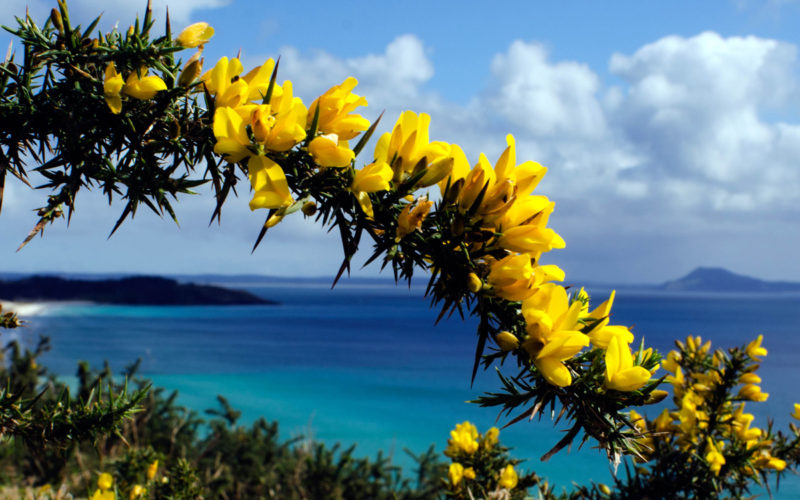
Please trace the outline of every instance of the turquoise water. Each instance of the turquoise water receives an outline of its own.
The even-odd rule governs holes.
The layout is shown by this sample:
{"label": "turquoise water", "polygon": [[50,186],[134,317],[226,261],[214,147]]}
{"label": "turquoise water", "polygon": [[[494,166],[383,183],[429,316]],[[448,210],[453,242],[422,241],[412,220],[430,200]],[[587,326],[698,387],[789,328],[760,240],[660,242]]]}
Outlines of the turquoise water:
{"label": "turquoise water", "polygon": [[[179,403],[200,410],[216,406],[216,394],[223,394],[239,410],[245,423],[261,416],[279,421],[285,438],[301,435],[330,442],[357,443],[360,453],[373,456],[379,449],[391,455],[396,464],[411,465],[404,448],[420,453],[434,443],[440,452],[454,423],[471,419],[482,431],[494,424],[498,413],[465,402],[499,386],[493,371],[479,373],[473,389],[469,383],[475,344],[475,323],[454,318],[433,326],[437,312],[429,309],[420,288],[390,287],[385,285],[343,284],[331,291],[328,285],[287,281],[249,290],[282,303],[277,306],[216,307],[134,307],[87,305],[60,306],[30,320],[30,333],[50,336],[54,347],[41,361],[58,374],[74,375],[77,360],[84,359],[99,367],[106,360],[119,371],[138,358],[142,358],[141,372],[160,386],[180,391]],[[794,328],[800,323],[800,295],[723,296],[631,292],[619,291],[614,309],[614,322],[633,326],[638,339],[644,336],[647,344],[666,352],[674,340],[692,334],[713,340],[715,347],[743,344],[763,332],[769,354],[760,372],[769,401],[750,408],[758,417],[756,425],[766,426],[766,415],[774,416],[777,427],[785,429],[793,403],[800,399],[792,384],[800,373],[794,354],[800,352],[800,338]],[[608,481],[611,474],[607,460],[588,443],[580,450],[563,451],[544,464],[537,459],[558,441],[562,433],[547,420],[517,424],[500,432],[503,443],[514,448],[514,456],[528,459],[525,466],[550,479],[551,483],[569,487],[570,482]],[[782,482],[779,498],[800,498],[800,481],[794,476]]]}

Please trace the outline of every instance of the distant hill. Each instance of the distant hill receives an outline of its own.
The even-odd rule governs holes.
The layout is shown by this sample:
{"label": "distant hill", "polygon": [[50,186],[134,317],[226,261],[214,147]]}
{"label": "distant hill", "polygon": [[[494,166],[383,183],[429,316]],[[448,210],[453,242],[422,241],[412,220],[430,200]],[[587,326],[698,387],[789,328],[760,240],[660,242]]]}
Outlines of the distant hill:
{"label": "distant hill", "polygon": [[35,276],[16,280],[0,280],[0,298],[11,301],[87,301],[108,304],[143,305],[241,305],[274,304],[275,302],[263,299],[246,291],[234,290],[217,286],[180,283],[174,280],[160,277],[130,277],[115,279],[91,280],[71,279],[49,276]]}
{"label": "distant hill", "polygon": [[699,267],[682,278],[664,283],[656,288],[663,290],[678,291],[708,291],[731,292],[752,292],[756,291],[771,292],[800,291],[800,283],[776,281],[766,281],[734,273],[722,268]]}

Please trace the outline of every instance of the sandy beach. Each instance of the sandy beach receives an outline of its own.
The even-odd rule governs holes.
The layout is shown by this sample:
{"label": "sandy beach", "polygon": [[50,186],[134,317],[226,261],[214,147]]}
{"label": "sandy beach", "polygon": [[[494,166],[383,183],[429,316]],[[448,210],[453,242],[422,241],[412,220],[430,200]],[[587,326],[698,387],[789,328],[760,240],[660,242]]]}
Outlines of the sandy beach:
{"label": "sandy beach", "polygon": [[4,300],[0,299],[0,304],[3,312],[8,312],[13,311],[22,319],[43,314],[49,310],[66,305],[91,304],[91,302],[81,301],[38,301],[34,302],[12,301]]}

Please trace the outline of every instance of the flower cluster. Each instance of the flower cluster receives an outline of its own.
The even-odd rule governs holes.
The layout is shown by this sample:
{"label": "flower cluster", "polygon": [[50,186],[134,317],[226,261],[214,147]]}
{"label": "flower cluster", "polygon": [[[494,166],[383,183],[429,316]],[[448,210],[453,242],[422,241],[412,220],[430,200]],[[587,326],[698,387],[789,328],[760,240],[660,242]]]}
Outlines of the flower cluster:
{"label": "flower cluster", "polygon": [[[151,498],[151,490],[155,483],[158,472],[159,461],[157,459],[145,465],[144,476],[146,480],[144,483],[124,484],[118,487],[114,486],[114,477],[108,472],[101,473],[97,481],[97,488],[89,500],[115,500],[120,492],[117,489],[127,491],[127,499],[132,500]],[[142,467],[144,464],[135,464],[134,469]],[[165,483],[169,481],[165,475],[161,480]],[[125,470],[130,473],[130,469]]]}
{"label": "flower cluster", "polygon": [[[431,269],[431,293],[435,302],[445,303],[442,313],[477,301],[472,313],[483,318],[478,351],[480,356],[487,338],[493,338],[504,355],[512,352],[535,385],[548,384],[555,389],[570,387],[577,376],[586,389],[613,400],[630,400],[623,392],[645,397],[656,384],[650,380],[660,357],[642,347],[635,351],[630,347],[635,338],[628,327],[609,324],[614,295],[592,310],[585,290],[569,293],[563,283],[566,274],[557,266],[540,264],[543,254],[565,246],[564,240],[547,225],[555,204],[543,195],[533,194],[547,169],[531,160],[518,163],[516,141],[508,134],[505,149],[493,165],[483,153],[472,166],[460,146],[429,138],[430,115],[408,111],[401,113],[390,132],[383,133],[376,142],[370,162],[357,169],[356,157],[377,126],[355,112],[368,101],[353,92],[358,82],[352,77],[326,91],[307,107],[293,94],[291,81],[277,82],[277,65],[272,59],[245,74],[240,60],[223,58],[199,79],[213,109],[214,152],[247,173],[253,193],[249,208],[270,210],[262,233],[302,206],[303,213],[332,221],[341,231],[345,270],[364,231],[375,241],[375,252],[370,261],[382,256],[400,276],[410,278],[415,267]],[[427,189],[438,187],[438,203]],[[357,146],[349,144],[361,135]],[[595,436],[608,434],[598,429]]]}
{"label": "flower cluster", "polygon": [[[711,341],[703,342],[701,338],[689,336],[684,342],[676,342],[678,349],[670,352],[662,365],[671,375],[665,380],[672,386],[674,408],[665,409],[652,421],[634,411],[630,411],[630,419],[637,433],[638,454],[637,461],[642,464],[643,477],[650,477],[654,483],[660,480],[673,481],[681,485],[690,474],[695,477],[691,489],[717,495],[724,491],[736,496],[746,493],[751,480],[759,483],[770,474],[779,474],[787,468],[787,461],[796,461],[788,451],[800,441],[796,427],[792,426],[794,435],[793,440],[773,431],[771,426],[760,428],[753,425],[756,416],[746,411],[746,402],[764,402],[769,396],[760,389],[761,378],[756,374],[761,360],[767,353],[760,336],[742,348],[711,351]],[[793,417],[800,418],[800,405],[795,404]]]}
{"label": "flower cluster", "polygon": [[[213,68],[201,77],[206,90],[214,99],[213,131],[217,141],[214,151],[231,163],[241,162],[246,165],[247,173],[254,195],[250,202],[251,209],[267,208],[277,210],[278,215],[271,224],[278,223],[294,200],[282,163],[286,163],[289,151],[302,143],[304,152],[312,159],[308,163],[317,169],[334,168],[350,168],[356,155],[347,143],[369,127],[369,121],[353,112],[357,107],[366,105],[366,99],[351,93],[358,81],[350,77],[340,85],[334,86],[312,103],[309,111],[300,98],[294,96],[290,80],[278,85],[275,80],[277,67],[272,59],[240,77],[243,68],[239,60],[223,57]],[[374,190],[374,183],[362,189]]]}
{"label": "flower cluster", "polygon": [[538,478],[532,474],[520,476],[515,467],[520,461],[508,457],[508,449],[499,444],[499,430],[494,426],[481,436],[472,422],[465,421],[457,425],[450,433],[450,438],[445,453],[451,460],[448,470],[448,477],[446,481],[448,497],[461,499],[474,498],[522,498],[526,496],[526,489],[538,483]]}
{"label": "flower cluster", "polygon": [[114,62],[112,61],[106,66],[103,87],[106,102],[112,113],[119,114],[122,110],[122,94],[140,100],[150,100],[160,91],[167,89],[166,83],[159,77],[152,75],[148,75],[148,69],[144,67],[130,73],[124,82],[122,75],[117,72]]}

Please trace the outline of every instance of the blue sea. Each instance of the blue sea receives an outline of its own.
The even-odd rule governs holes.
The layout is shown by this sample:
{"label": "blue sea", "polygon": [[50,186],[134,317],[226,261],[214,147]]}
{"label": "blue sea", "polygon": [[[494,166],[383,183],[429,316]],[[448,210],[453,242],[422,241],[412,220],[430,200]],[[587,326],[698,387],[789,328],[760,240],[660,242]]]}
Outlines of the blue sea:
{"label": "blue sea", "polygon": [[[299,436],[327,442],[357,443],[357,453],[372,457],[381,449],[396,463],[410,469],[413,462],[404,451],[423,452],[433,443],[440,453],[454,424],[467,420],[474,421],[482,432],[497,422],[498,412],[466,402],[500,386],[493,369],[480,372],[472,388],[470,381],[476,338],[475,321],[453,317],[433,326],[438,312],[429,308],[421,287],[344,281],[331,291],[329,283],[288,279],[271,281],[268,285],[228,284],[280,302],[272,306],[166,307],[87,305],[59,305],[27,318],[30,326],[22,333],[32,344],[39,335],[51,337],[53,349],[42,358],[42,364],[61,376],[74,376],[78,360],[86,360],[99,369],[106,360],[118,373],[138,358],[142,360],[140,374],[153,380],[156,385],[179,391],[179,403],[201,411],[216,406],[216,395],[223,394],[242,413],[241,424],[262,417],[279,421],[284,438]],[[793,403],[800,402],[796,382],[800,376],[800,334],[800,295],[693,294],[618,290],[613,312],[613,322],[633,326],[637,339],[666,353],[676,340],[690,334],[712,340],[714,347],[741,345],[763,333],[768,354],[759,373],[770,398],[766,403],[748,405],[758,418],[754,424],[765,428],[767,416],[772,416],[778,429],[786,429]],[[500,431],[501,442],[513,448],[513,456],[527,459],[523,467],[537,472],[554,484],[569,488],[572,482],[609,482],[612,472],[606,457],[589,443],[560,452],[547,463],[539,460],[560,438],[564,429],[545,419],[519,423]],[[800,498],[800,479],[791,475],[782,481],[776,498]],[[609,290],[597,290],[593,303],[603,301]]]}

